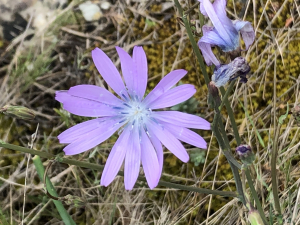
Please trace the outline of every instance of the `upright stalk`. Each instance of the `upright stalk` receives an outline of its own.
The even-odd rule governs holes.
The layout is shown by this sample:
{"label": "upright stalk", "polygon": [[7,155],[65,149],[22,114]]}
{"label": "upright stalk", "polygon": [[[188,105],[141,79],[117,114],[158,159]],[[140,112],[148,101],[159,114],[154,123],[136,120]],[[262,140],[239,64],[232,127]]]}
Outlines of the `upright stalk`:
{"label": "upright stalk", "polygon": [[224,87],[220,87],[220,89],[222,96],[224,96],[222,99],[222,103],[224,101],[225,106],[227,110],[228,115],[233,129],[235,139],[236,139],[237,145],[238,147],[241,143],[241,139],[238,132],[237,124],[236,124],[233,111],[230,105],[230,103],[227,97],[226,98],[225,95],[226,91],[225,91]]}
{"label": "upright stalk", "polygon": [[276,130],[275,138],[274,140],[273,149],[271,157],[271,168],[272,186],[273,197],[274,199],[275,209],[279,214],[280,215],[282,214],[279,200],[278,188],[277,177],[277,171],[276,164],[278,152],[278,141],[280,132],[281,124],[282,123],[278,123],[278,127]]}

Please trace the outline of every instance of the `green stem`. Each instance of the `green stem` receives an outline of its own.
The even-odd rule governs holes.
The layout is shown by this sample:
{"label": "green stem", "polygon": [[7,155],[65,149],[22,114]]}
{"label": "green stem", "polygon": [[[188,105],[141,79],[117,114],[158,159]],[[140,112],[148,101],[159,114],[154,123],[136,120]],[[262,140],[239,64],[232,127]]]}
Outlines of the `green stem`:
{"label": "green stem", "polygon": [[250,172],[248,168],[249,167],[245,167],[245,172],[248,183],[253,197],[256,204],[256,206],[263,221],[265,225],[268,225],[269,223],[266,217],[265,216],[264,212],[259,199],[255,189],[254,186]]}
{"label": "green stem", "polygon": [[279,122],[277,127],[274,142],[273,149],[271,157],[271,168],[272,186],[273,197],[274,199],[275,209],[281,216],[281,209],[279,199],[277,179],[277,170],[276,165],[278,150],[278,142],[280,131],[281,125]]}
{"label": "green stem", "polygon": [[[222,150],[227,159],[234,165],[239,169],[241,169],[241,166],[239,162],[235,159],[231,153],[231,149],[228,138],[227,137],[222,121],[220,117],[220,115],[218,112],[214,115],[218,115],[216,116],[215,117],[217,122],[218,123],[214,123],[215,128],[214,126],[213,131]],[[217,127],[217,124],[218,124],[221,130],[221,134]],[[222,137],[223,135],[223,139]]]}
{"label": "green stem", "polygon": [[[76,225],[76,224],[66,210],[63,205],[61,201],[55,200],[53,200],[54,203],[63,221],[66,225]],[[41,181],[43,181],[44,173],[45,175],[45,170],[41,160],[39,156],[37,155],[35,155],[32,160],[36,168],[38,174]],[[46,178],[46,187],[49,193],[54,196],[57,197],[58,197],[58,195],[48,176]]]}
{"label": "green stem", "polygon": [[219,105],[219,110],[221,110],[225,103],[225,99],[228,99],[228,97],[234,86],[235,82],[233,80],[230,84],[230,85],[227,89],[225,95],[222,96],[222,101],[220,107]]}
{"label": "green stem", "polygon": [[[236,124],[233,111],[230,105],[230,103],[228,99],[226,98],[222,98],[222,103],[224,100],[225,107],[226,107],[229,118],[230,119],[234,134],[235,139],[236,139],[237,145],[238,147],[241,143],[242,142],[238,132],[237,124]],[[221,94],[225,97],[225,91],[224,87],[220,87]]]}
{"label": "green stem", "polygon": [[[231,169],[233,173],[234,178],[239,196],[240,199],[243,204],[246,205],[246,200],[244,195],[242,183],[240,177],[237,166],[233,164],[230,157],[229,158],[230,153],[226,148],[224,142],[220,133],[216,125],[219,124],[219,120],[217,118],[218,113],[216,113],[215,116],[214,121],[218,121],[213,123],[212,129],[222,150],[230,165]],[[239,167],[240,169],[240,166],[238,162],[237,162]],[[232,157],[235,162],[236,160]],[[221,126],[223,125],[222,123]]]}
{"label": "green stem", "polygon": [[[13,150],[19,151],[36,155],[44,158],[51,159],[55,159],[59,162],[67,164],[91,169],[101,171],[103,171],[104,167],[104,166],[96,164],[85,162],[70,159],[64,158],[48,153],[35,150],[6,143],[2,141],[0,143],[0,147],[2,147]],[[159,181],[158,185],[181,190],[196,192],[204,194],[210,194],[223,196],[228,197],[237,197],[237,194],[234,192],[220,191],[194,187],[182,185],[164,181]],[[138,176],[138,180],[142,181],[146,181],[145,177]],[[118,175],[124,176],[124,171],[119,171]],[[51,195],[55,196],[52,192],[48,191]],[[41,179],[42,181],[43,179],[43,175]]]}

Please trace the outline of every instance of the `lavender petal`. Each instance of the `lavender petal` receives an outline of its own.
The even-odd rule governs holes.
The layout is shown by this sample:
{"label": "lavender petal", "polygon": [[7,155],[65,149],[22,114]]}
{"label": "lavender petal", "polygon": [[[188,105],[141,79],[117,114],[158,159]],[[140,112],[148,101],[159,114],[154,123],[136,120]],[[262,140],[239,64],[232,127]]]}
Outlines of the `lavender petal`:
{"label": "lavender petal", "polygon": [[101,75],[110,87],[121,97],[122,97],[122,93],[126,95],[126,97],[128,97],[124,84],[120,75],[118,71],[111,60],[109,58],[101,49],[97,48],[95,48],[92,52],[92,57],[95,65]]}
{"label": "lavender petal", "polygon": [[136,124],[131,131],[130,140],[131,140],[128,146],[126,146],[127,150],[125,158],[124,181],[126,190],[132,190],[133,187],[137,179],[139,172],[140,165],[141,153],[140,139],[138,129]]}
{"label": "lavender petal", "polygon": [[174,88],[168,91],[163,94],[158,98],[149,104],[149,108],[153,109],[157,109],[161,108],[168,107],[178,104],[190,98],[195,94],[196,90],[194,86],[189,84],[185,84]]}
{"label": "lavender petal", "polygon": [[161,176],[163,165],[163,150],[162,145],[158,138],[153,134],[150,132],[148,133],[150,134],[149,137],[150,139],[152,144],[154,147],[156,151],[157,156],[159,165],[159,174],[157,178],[157,181],[158,183]]}
{"label": "lavender petal", "polygon": [[119,47],[116,47],[116,49],[118,53],[120,59],[122,72],[127,88],[129,91],[130,94],[134,90],[134,77],[136,77],[136,70],[133,60],[130,56],[126,51]]}
{"label": "lavender petal", "polygon": [[206,130],[210,130],[210,123],[204,119],[200,117],[193,115],[176,111],[156,111],[151,114],[151,115],[158,120],[161,121],[176,125],[177,126],[190,128]]}
{"label": "lavender petal", "polygon": [[133,60],[136,70],[135,76],[133,77],[134,85],[134,90],[136,90],[137,95],[140,101],[143,97],[147,86],[148,72],[147,60],[146,55],[142,47],[140,46],[135,46],[133,50]]}
{"label": "lavender petal", "polygon": [[91,100],[99,102],[110,105],[118,106],[122,105],[122,101],[112,94],[112,93],[105,89],[101,87],[93,85],[76,85],[78,86],[71,87],[67,94],[69,94],[73,96],[79,97],[84,99]]}
{"label": "lavender petal", "polygon": [[115,111],[110,107],[104,104],[94,101],[76,97],[70,95],[66,93],[58,93],[56,99],[62,101],[64,109],[73,114],[81,116],[94,117],[111,116],[116,115],[116,111]]}
{"label": "lavender petal", "polygon": [[255,38],[255,32],[250,22],[246,21],[242,21],[236,20],[234,21],[233,22],[234,26],[237,31],[240,31],[241,34],[245,44],[246,48],[246,50],[248,50],[251,44],[254,42]]}
{"label": "lavender petal", "polygon": [[96,119],[90,120],[76,125],[66,130],[59,135],[58,136],[59,142],[62,143],[70,143],[75,141],[81,137],[81,136],[94,130],[98,128],[101,122],[102,122],[106,119],[102,118],[98,118]]}
{"label": "lavender petal", "polygon": [[201,136],[194,132],[186,128],[177,126],[168,123],[164,123],[163,121],[162,125],[167,129],[178,139],[184,142],[202,149],[207,149],[207,144],[206,142]]}
{"label": "lavender petal", "polygon": [[129,127],[126,127],[114,145],[110,153],[105,165],[102,175],[100,184],[106,186],[108,186],[114,179],[120,169],[123,162],[125,158],[126,150],[128,149],[125,147],[129,145],[130,139],[129,140],[130,132]]}
{"label": "lavender petal", "polygon": [[[221,1],[217,1],[217,6],[214,7],[210,1],[208,0],[201,0],[200,8],[204,9],[207,15],[208,15],[214,26],[224,41],[228,46],[234,46],[235,44],[232,40],[233,35],[234,36],[238,36],[238,34],[235,30],[232,23],[230,25],[229,19],[226,15],[225,8],[221,9],[222,5],[224,7],[223,0]],[[218,3],[222,3],[219,6]],[[225,28],[224,24],[225,25],[227,26]],[[218,11],[215,10],[217,9]]]}
{"label": "lavender petal", "polygon": [[166,148],[172,152],[175,156],[181,160],[181,161],[186,162],[189,160],[189,156],[187,152],[183,146],[177,138],[166,129],[163,129],[162,127],[155,123],[151,121],[149,121],[147,125],[147,127],[150,131],[153,134],[159,139]]}
{"label": "lavender petal", "polygon": [[98,145],[109,138],[116,131],[123,125],[123,123],[119,124],[116,124],[117,120],[109,119],[99,124],[99,127],[87,133],[82,134],[80,138],[70,144],[63,149],[66,155],[73,155],[81,153],[90,149]]}
{"label": "lavender petal", "polygon": [[160,168],[157,155],[155,150],[153,146],[145,132],[144,129],[141,129],[141,158],[143,167],[147,182],[151,190],[157,186],[159,180],[160,174]]}
{"label": "lavender petal", "polygon": [[187,71],[182,69],[178,69],[180,70],[175,70],[166,75],[157,85],[145,98],[143,101],[144,104],[148,104],[148,103],[152,102],[159,97],[164,93],[174,86],[181,78],[187,74]]}

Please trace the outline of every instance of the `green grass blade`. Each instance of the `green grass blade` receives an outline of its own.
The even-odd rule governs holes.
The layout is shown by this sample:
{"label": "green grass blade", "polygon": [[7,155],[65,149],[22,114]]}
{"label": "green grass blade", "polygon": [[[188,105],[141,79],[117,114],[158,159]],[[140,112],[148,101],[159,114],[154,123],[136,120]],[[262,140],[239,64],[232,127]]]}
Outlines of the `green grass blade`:
{"label": "green grass blade", "polygon": [[[62,201],[54,200],[53,201],[63,221],[66,225],[76,225],[76,224],[66,210],[61,202]],[[42,182],[43,180],[45,170],[41,160],[39,156],[37,156],[37,155],[33,157],[33,162],[36,168],[39,178],[40,178]],[[46,182],[46,187],[47,189],[50,194],[56,197],[58,197],[58,195],[48,176],[47,175]]]}

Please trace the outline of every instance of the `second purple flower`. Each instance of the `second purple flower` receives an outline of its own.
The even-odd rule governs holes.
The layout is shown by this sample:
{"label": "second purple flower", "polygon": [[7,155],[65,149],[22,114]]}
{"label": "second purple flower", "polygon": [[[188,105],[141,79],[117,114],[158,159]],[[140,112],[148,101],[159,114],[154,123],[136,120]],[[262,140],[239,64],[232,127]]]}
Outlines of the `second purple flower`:
{"label": "second purple flower", "polygon": [[202,53],[206,63],[209,66],[213,64],[218,67],[221,64],[213,53],[211,47],[215,46],[219,46],[224,52],[231,52],[237,50],[239,47],[239,32],[240,32],[245,43],[246,51],[253,42],[255,38],[255,33],[253,28],[250,22],[246,21],[235,20],[233,21],[228,18],[226,14],[226,0],[215,0],[213,4],[208,0],[198,0],[200,3],[200,10],[202,14],[209,17],[211,21],[214,26],[213,27],[206,25],[202,26],[203,33],[203,37],[199,40],[198,45]]}

